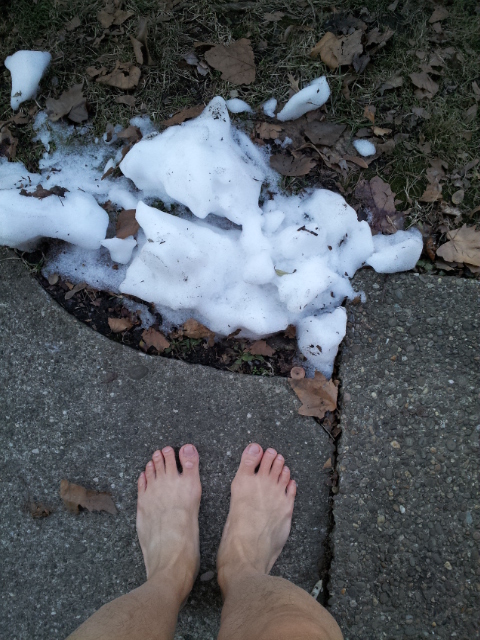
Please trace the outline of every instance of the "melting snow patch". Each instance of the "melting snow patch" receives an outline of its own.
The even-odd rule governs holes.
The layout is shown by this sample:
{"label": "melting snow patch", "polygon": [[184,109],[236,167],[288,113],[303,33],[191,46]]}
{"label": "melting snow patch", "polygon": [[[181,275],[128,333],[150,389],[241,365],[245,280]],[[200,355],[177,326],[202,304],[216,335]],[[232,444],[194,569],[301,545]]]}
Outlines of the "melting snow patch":
{"label": "melting snow patch", "polygon": [[376,151],[375,145],[371,142],[363,139],[353,141],[353,145],[357,151],[361,156],[366,157],[374,155]]}
{"label": "melting snow patch", "polygon": [[253,111],[251,107],[244,101],[238,98],[233,98],[226,101],[226,105],[229,111],[234,114],[245,112],[251,113]]}
{"label": "melting snow patch", "polygon": [[12,109],[17,110],[22,102],[26,101],[35,96],[38,90],[39,83],[50,63],[51,59],[51,54],[47,52],[35,51],[21,50],[6,58],[4,62],[6,68],[10,71],[12,78],[11,103]]}
{"label": "melting snow patch", "polygon": [[[331,376],[335,353],[345,333],[346,317],[342,302],[356,295],[349,280],[365,263],[384,273],[411,269],[415,264],[423,247],[419,231],[398,232],[391,236],[373,236],[367,222],[358,220],[355,212],[340,195],[323,189],[312,189],[291,197],[278,191],[279,176],[268,166],[268,157],[241,132],[231,126],[225,101],[216,96],[198,118],[153,135],[150,121],[131,121],[148,135],[131,149],[119,165],[125,177],[100,179],[108,159],[118,163],[117,147],[99,143],[87,147],[69,143],[68,150],[60,146],[41,161],[42,175],[28,173],[20,163],[0,163],[0,243],[23,247],[42,236],[64,239],[73,244],[51,247],[43,273],[61,273],[72,282],[86,281],[91,286],[132,295],[154,304],[166,323],[180,323],[192,316],[218,334],[227,335],[240,328],[242,337],[259,338],[285,329],[290,323],[296,325],[299,347],[310,365]],[[96,203],[108,200],[127,209],[135,209],[140,229],[135,237],[105,239],[109,215]],[[284,106],[282,119],[295,118],[327,100],[330,91],[324,78],[320,78],[297,94]],[[20,195],[20,188],[33,187],[41,181],[46,186],[63,185],[70,190],[63,199],[52,195],[42,200]],[[163,210],[175,205],[171,212],[158,209],[158,198],[164,203]]]}

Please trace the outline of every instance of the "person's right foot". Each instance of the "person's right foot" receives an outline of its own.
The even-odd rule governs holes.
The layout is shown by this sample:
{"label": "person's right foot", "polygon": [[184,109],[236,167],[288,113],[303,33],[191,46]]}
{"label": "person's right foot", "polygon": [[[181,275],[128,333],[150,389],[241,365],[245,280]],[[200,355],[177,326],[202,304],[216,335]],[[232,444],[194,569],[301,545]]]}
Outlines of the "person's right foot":
{"label": "person's right foot", "polygon": [[[248,446],[243,453],[240,465],[231,487],[231,505],[217,557],[218,581],[224,595],[228,589],[231,580],[254,574],[268,574],[286,542],[290,531],[296,488],[296,482],[290,479],[290,472],[284,463],[284,458],[273,449],[267,449],[264,453],[259,445],[254,443]],[[259,471],[255,472],[256,467],[260,464]]]}

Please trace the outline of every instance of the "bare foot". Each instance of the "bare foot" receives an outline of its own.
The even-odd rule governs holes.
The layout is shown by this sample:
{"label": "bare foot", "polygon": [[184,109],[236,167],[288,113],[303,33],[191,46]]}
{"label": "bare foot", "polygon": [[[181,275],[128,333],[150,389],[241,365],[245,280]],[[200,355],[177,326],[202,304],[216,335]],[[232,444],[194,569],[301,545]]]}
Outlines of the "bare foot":
{"label": "bare foot", "polygon": [[[284,463],[284,458],[273,449],[267,449],[264,454],[259,444],[251,444],[244,450],[238,471],[232,483],[230,510],[224,530],[217,558],[218,580],[224,596],[231,581],[255,573],[268,574],[282,550],[290,531],[296,488],[296,483],[290,479],[290,472]],[[256,474],[255,470],[260,462],[260,468]]]}
{"label": "bare foot", "polygon": [[165,447],[162,451],[156,450],[138,480],[137,531],[145,563],[148,580],[159,579],[169,583],[178,596],[180,603],[188,596],[199,568],[199,540],[198,515],[201,493],[198,452],[193,445],[187,444],[182,447],[179,454],[183,472],[178,473],[174,450],[170,447]]}

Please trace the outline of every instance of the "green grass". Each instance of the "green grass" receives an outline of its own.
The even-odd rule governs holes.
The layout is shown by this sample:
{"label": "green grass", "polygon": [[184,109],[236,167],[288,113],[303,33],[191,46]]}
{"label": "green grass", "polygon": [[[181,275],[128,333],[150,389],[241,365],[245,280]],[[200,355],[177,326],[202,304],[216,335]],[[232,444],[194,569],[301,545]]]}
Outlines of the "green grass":
{"label": "green grass", "polygon": [[[57,96],[75,83],[83,82],[90,110],[93,135],[102,135],[108,123],[125,125],[133,115],[148,114],[158,123],[182,108],[206,102],[218,93],[228,99],[233,89],[254,107],[273,95],[281,101],[288,98],[290,73],[303,85],[321,74],[326,74],[333,93],[325,108],[329,118],[348,125],[354,131],[370,124],[362,115],[366,104],[376,105],[376,124],[386,126],[409,136],[407,141],[397,144],[393,155],[382,158],[365,171],[352,171],[346,179],[337,178],[348,199],[360,177],[369,178],[377,174],[390,183],[402,207],[411,209],[411,221],[439,224],[442,220],[437,206],[417,202],[426,185],[425,173],[429,158],[439,157],[447,161],[451,173],[475,158],[480,147],[480,129],[477,122],[465,123],[464,112],[474,104],[472,81],[480,82],[480,42],[477,29],[478,17],[475,0],[457,0],[449,4],[450,17],[443,21],[445,43],[432,43],[433,32],[428,22],[434,6],[425,0],[400,2],[395,12],[387,10],[392,0],[346,0],[335,4],[337,12],[351,13],[368,22],[369,29],[377,26],[394,28],[395,34],[383,49],[377,52],[365,72],[357,76],[350,86],[351,96],[348,101],[342,94],[342,81],[352,71],[345,67],[332,72],[320,61],[309,59],[308,52],[325,32],[332,15],[330,0],[269,1],[258,0],[254,8],[243,11],[229,10],[222,1],[182,1],[170,12],[164,10],[173,2],[154,0],[125,0],[123,8],[134,11],[135,16],[122,25],[123,34],[108,36],[96,43],[103,30],[95,15],[105,4],[100,0],[6,0],[0,8],[0,54],[3,58],[21,48],[50,50],[53,61],[36,102],[42,108],[48,95]],[[216,70],[204,78],[182,62],[182,54],[192,49],[195,41],[225,42],[248,36],[254,48],[258,75],[253,85],[237,87],[221,80]],[[135,92],[136,108],[114,103],[114,97],[124,92],[91,81],[85,71],[87,67],[104,65],[111,71],[116,61],[135,61],[129,35],[135,35],[139,16],[147,16],[149,23],[149,46],[155,65],[142,67],[142,78]],[[439,47],[453,47],[457,53],[447,62],[439,79],[440,89],[432,100],[417,101],[408,74],[419,69],[419,59],[413,54],[417,50],[431,52]],[[18,157],[34,170],[43,151],[40,143],[30,143],[33,133],[31,124],[12,128],[19,140]],[[473,173],[460,208],[464,216],[461,221],[448,219],[444,222],[450,226],[478,221],[479,217],[469,217],[469,213],[480,201],[478,170]],[[4,67],[0,74],[0,121],[10,118],[10,74]],[[394,74],[404,77],[403,87],[380,94],[379,86]],[[285,180],[285,186],[297,191],[313,182],[308,178]],[[429,121],[413,117],[411,109],[416,106],[427,108],[431,115]],[[263,15],[267,12],[282,11],[286,14],[279,22],[264,22]],[[70,34],[63,27],[75,16],[81,17],[82,25]],[[431,153],[427,155],[417,148],[421,140],[431,142]],[[446,183],[443,197],[449,198],[457,188]],[[395,123],[387,123],[390,111],[395,111]]]}

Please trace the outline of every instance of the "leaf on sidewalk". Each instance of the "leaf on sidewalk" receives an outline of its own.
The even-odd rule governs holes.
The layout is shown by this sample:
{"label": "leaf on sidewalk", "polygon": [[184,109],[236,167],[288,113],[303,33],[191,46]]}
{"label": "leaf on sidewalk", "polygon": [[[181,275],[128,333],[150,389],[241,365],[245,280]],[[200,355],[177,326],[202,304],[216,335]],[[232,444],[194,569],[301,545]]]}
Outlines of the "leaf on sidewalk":
{"label": "leaf on sidewalk", "polygon": [[312,416],[322,419],[327,411],[335,411],[337,404],[338,389],[332,380],[327,380],[324,375],[316,370],[314,378],[293,378],[289,379],[290,385],[303,405],[298,410],[299,415]]}
{"label": "leaf on sidewalk", "polygon": [[67,479],[62,479],[60,485],[60,495],[67,509],[75,513],[79,513],[81,509],[85,509],[91,512],[96,511],[105,511],[113,515],[117,514],[117,510],[110,494],[105,492],[99,492],[94,490],[86,489],[83,486],[71,483]]}
{"label": "leaf on sidewalk", "polygon": [[142,334],[142,338],[147,348],[153,347],[160,353],[161,353],[170,346],[170,343],[161,332],[160,332],[152,327],[151,328],[144,330]]}
{"label": "leaf on sidewalk", "polygon": [[206,327],[197,321],[195,319],[191,318],[184,323],[182,327],[182,331],[185,336],[189,338],[197,339],[202,338],[207,338],[208,347],[212,347],[214,344],[215,333],[210,330]]}
{"label": "leaf on sidewalk", "polygon": [[141,73],[140,69],[131,63],[121,63],[117,60],[114,70],[109,74],[97,77],[96,82],[125,90],[130,90],[136,87],[140,79]]}
{"label": "leaf on sidewalk", "polygon": [[257,340],[245,350],[253,355],[258,355],[265,356],[269,357],[274,355],[275,350],[267,344],[265,340]]}
{"label": "leaf on sidewalk", "polygon": [[86,99],[83,95],[82,88],[83,84],[76,84],[68,90],[62,93],[58,99],[48,98],[46,101],[46,111],[51,121],[56,122],[62,117],[66,116],[72,121],[76,123],[80,123],[88,119],[88,114],[86,106]]}
{"label": "leaf on sidewalk", "polygon": [[136,209],[122,210],[118,215],[116,225],[116,237],[118,238],[125,239],[136,234],[139,230],[140,226],[135,217]]}
{"label": "leaf on sidewalk", "polygon": [[205,59],[210,66],[222,73],[222,79],[237,85],[250,84],[255,80],[256,71],[253,50],[249,39],[243,38],[228,45],[217,45],[205,52]]}
{"label": "leaf on sidewalk", "polygon": [[113,333],[120,333],[127,330],[131,329],[133,326],[133,322],[127,318],[108,318],[108,324],[110,328]]}
{"label": "leaf on sidewalk", "polygon": [[161,124],[166,127],[180,124],[187,120],[194,118],[201,114],[205,108],[204,105],[197,105],[192,107],[188,107],[183,109],[170,118],[162,122]]}
{"label": "leaf on sidewalk", "polygon": [[477,231],[474,226],[469,227],[464,225],[459,229],[447,232],[447,237],[448,241],[437,250],[437,254],[447,262],[451,262],[464,263],[468,265],[472,265],[478,267],[480,266],[480,231]]}

